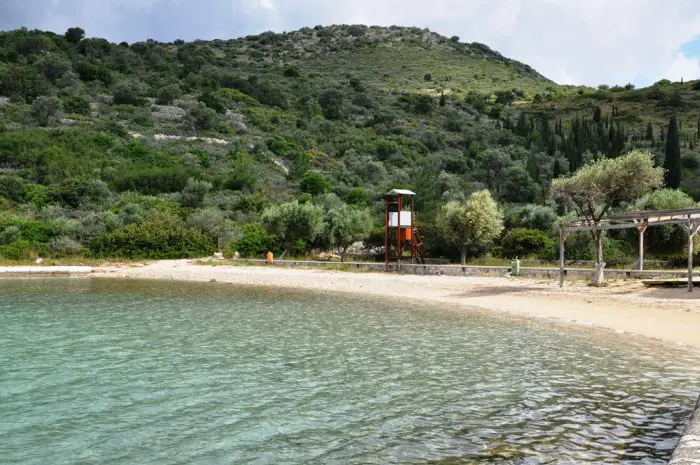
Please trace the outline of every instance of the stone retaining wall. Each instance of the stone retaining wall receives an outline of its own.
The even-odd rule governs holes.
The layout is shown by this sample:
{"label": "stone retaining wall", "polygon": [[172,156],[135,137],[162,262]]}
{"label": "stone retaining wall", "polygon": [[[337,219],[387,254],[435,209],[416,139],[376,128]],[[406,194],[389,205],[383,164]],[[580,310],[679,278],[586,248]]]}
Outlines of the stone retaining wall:
{"label": "stone retaining wall", "polygon": [[[403,274],[461,276],[485,276],[502,277],[511,271],[509,266],[478,266],[402,264],[399,271]],[[308,267],[366,271],[385,271],[385,263],[353,262],[303,261],[293,260],[275,260],[275,266],[298,268]],[[624,279],[683,278],[687,277],[687,271],[671,270],[644,270],[646,271],[610,269],[604,272],[607,278]],[[520,276],[538,278],[558,279],[559,274],[559,268],[538,268],[520,267]],[[580,279],[587,279],[592,276],[593,270],[584,268],[565,268],[565,276]],[[265,264],[265,260],[240,260],[240,263]],[[389,271],[396,272],[396,264],[389,264]],[[700,272],[696,272],[694,276],[700,276]]]}
{"label": "stone retaining wall", "polygon": [[694,414],[670,460],[669,465],[696,465],[700,464],[700,398],[696,405],[696,409]]}

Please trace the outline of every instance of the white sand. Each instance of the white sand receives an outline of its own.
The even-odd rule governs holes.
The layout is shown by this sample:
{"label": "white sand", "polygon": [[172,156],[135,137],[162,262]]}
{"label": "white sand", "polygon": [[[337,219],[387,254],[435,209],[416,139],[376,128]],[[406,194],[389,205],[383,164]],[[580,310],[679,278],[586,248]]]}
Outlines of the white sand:
{"label": "white sand", "polygon": [[348,272],[270,267],[213,266],[196,264],[187,260],[153,262],[144,266],[111,265],[95,269],[95,276],[196,281],[213,281],[249,285],[273,286],[300,289],[330,291],[447,303],[513,313],[526,316],[544,317],[576,324],[583,324],[670,341],[700,348],[700,288],[690,295],[686,289],[645,289],[639,281],[616,282],[602,288],[593,288],[581,283],[569,283],[561,290],[554,281],[517,278],[498,278],[427,276]]}

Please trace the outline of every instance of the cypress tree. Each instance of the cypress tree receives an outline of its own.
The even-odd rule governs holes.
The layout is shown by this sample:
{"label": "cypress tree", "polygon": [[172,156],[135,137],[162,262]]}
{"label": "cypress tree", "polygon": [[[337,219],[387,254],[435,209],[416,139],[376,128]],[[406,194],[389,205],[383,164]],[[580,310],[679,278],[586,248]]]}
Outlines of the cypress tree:
{"label": "cypress tree", "polygon": [[553,169],[553,179],[558,179],[561,174],[561,166],[559,158],[556,158],[554,162]]}
{"label": "cypress tree", "polygon": [[654,142],[653,129],[653,128],[650,122],[649,122],[647,127],[646,134],[646,140],[650,141],[652,143]]}
{"label": "cypress tree", "polygon": [[666,137],[666,145],[664,166],[665,172],[665,183],[666,187],[675,189],[679,188],[681,181],[681,156],[677,122],[675,116],[672,116],[671,120],[670,120]]}
{"label": "cypress tree", "polygon": [[597,106],[594,110],[593,116],[593,120],[595,123],[599,123],[601,121],[602,117],[602,112],[599,106]]}

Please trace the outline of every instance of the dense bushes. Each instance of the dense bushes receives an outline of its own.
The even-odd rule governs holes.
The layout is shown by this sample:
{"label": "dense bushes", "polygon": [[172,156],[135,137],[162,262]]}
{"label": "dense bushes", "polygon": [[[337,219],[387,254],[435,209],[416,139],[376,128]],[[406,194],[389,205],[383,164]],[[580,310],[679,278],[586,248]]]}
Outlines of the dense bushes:
{"label": "dense bushes", "polygon": [[543,258],[550,258],[554,249],[554,241],[540,230],[519,228],[508,231],[501,240],[502,253],[505,258],[524,258],[533,256]]}
{"label": "dense bushes", "polygon": [[175,217],[163,214],[157,214],[150,217],[144,222],[131,224],[112,232],[95,238],[89,245],[90,250],[96,257],[120,257],[134,259],[170,259],[209,256],[214,252],[216,247],[214,239],[195,229],[186,227],[182,221]]}

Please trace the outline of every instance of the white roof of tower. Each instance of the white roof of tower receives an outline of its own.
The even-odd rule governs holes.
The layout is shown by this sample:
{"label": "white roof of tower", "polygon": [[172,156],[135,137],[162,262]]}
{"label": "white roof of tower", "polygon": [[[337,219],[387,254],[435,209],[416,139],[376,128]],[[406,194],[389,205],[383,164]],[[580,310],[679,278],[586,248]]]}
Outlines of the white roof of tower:
{"label": "white roof of tower", "polygon": [[407,195],[414,196],[417,194],[409,190],[401,189],[392,189],[391,191],[387,192],[386,196],[387,195]]}

